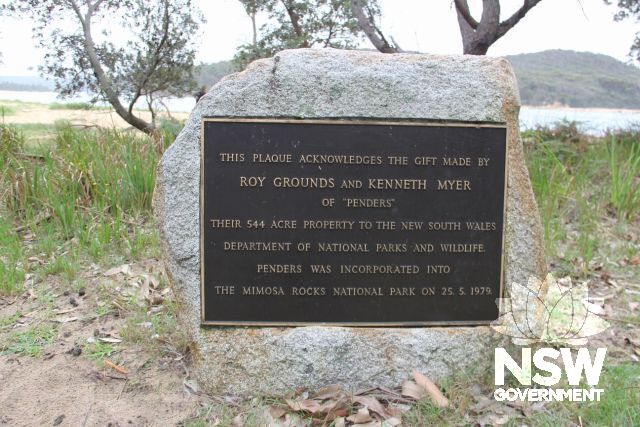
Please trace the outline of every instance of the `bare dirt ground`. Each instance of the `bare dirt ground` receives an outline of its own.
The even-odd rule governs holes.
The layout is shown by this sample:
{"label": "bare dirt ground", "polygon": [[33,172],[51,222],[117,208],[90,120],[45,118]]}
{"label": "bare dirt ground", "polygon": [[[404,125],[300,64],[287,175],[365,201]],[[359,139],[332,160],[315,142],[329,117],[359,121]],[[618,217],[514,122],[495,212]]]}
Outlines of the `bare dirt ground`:
{"label": "bare dirt ground", "polygon": [[[198,410],[199,398],[185,386],[188,376],[185,357],[154,332],[151,323],[142,325],[141,330],[149,329],[148,337],[129,337],[129,341],[119,336],[138,309],[126,307],[127,300],[135,302],[143,291],[150,295],[148,289],[132,286],[131,276],[120,273],[107,277],[93,270],[81,272],[90,285],[85,288],[64,290],[59,277],[51,276],[27,289],[22,296],[0,299],[0,342],[5,350],[0,353],[0,425],[14,426],[57,425],[65,426],[106,425],[113,426],[176,425]],[[157,312],[157,316],[167,316],[165,303],[171,300],[167,290],[163,290],[167,299],[138,308]],[[144,272],[155,260],[131,268]]]}

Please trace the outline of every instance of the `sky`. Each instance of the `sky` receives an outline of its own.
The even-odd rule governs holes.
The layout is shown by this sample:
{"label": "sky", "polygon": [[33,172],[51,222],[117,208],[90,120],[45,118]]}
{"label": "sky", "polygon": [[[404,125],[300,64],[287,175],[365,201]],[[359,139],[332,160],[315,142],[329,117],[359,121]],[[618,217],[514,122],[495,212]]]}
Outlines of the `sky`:
{"label": "sky", "polygon": [[[636,32],[640,30],[640,25],[632,21],[613,22],[615,7],[605,5],[603,0],[544,0],[507,34],[490,48],[489,55],[498,56],[535,52],[550,49],[567,49],[605,54],[625,62],[629,62],[628,51]],[[403,50],[443,54],[461,54],[462,46],[452,0],[379,0],[382,11],[381,27],[386,35],[392,36]],[[237,0],[196,0],[207,20],[198,33],[198,62],[212,62],[231,59],[238,45],[251,40],[251,23]],[[32,39],[30,22],[24,19],[0,17],[0,51],[3,63],[0,67],[0,76],[32,76],[38,74],[37,67],[41,62],[43,53]],[[501,0],[502,19],[505,19],[522,5],[523,0]],[[482,0],[468,0],[475,17],[480,16]],[[360,45],[364,48],[373,48],[367,40]],[[76,25],[70,21],[67,25]]]}

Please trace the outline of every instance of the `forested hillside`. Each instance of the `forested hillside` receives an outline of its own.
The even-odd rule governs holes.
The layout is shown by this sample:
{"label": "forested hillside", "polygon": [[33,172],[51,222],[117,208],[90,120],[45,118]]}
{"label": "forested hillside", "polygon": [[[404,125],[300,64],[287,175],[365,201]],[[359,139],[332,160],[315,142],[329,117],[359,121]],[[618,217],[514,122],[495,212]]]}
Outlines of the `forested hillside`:
{"label": "forested hillside", "polygon": [[628,65],[606,55],[562,50],[551,50],[542,52],[510,56],[506,57],[514,67],[518,80],[523,105],[541,105],[558,104],[576,107],[623,108],[640,109],[640,69],[632,65]]}

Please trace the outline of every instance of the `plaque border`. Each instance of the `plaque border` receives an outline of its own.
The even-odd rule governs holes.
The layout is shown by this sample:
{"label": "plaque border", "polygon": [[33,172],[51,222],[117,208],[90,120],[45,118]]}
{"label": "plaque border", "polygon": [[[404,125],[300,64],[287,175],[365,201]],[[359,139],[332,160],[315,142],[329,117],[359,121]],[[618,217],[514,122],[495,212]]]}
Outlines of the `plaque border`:
{"label": "plaque border", "polygon": [[505,129],[505,150],[502,233],[500,264],[500,286],[497,298],[499,316],[503,311],[505,254],[505,241],[507,218],[508,169],[509,159],[509,128],[505,122],[469,122],[433,119],[391,118],[380,119],[380,118],[349,117],[339,118],[316,118],[310,119],[290,117],[269,117],[203,116],[200,121],[200,151],[199,226],[200,236],[199,240],[200,286],[200,326],[247,327],[293,327],[316,326],[353,327],[385,328],[390,327],[426,327],[449,326],[484,326],[489,325],[496,320],[464,321],[428,321],[406,322],[293,322],[267,321],[205,321],[204,276],[204,265],[202,261],[204,250],[204,205],[203,201],[204,185],[204,130],[206,122],[239,123],[314,124],[349,125],[374,125],[383,126],[388,125],[401,126],[446,127],[496,128]]}

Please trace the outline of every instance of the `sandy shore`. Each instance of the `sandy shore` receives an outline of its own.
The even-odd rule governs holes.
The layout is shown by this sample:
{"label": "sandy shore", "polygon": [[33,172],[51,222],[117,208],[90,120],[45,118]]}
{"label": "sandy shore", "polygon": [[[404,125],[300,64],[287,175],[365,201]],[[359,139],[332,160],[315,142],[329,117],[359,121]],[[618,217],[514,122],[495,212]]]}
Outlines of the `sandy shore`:
{"label": "sandy shore", "polygon": [[[28,123],[49,124],[53,124],[57,121],[64,120],[71,122],[71,124],[79,126],[94,126],[105,127],[126,128],[131,126],[110,109],[80,110],[51,110],[46,104],[26,103],[18,103],[10,101],[0,101],[0,104],[14,111],[4,117],[4,122],[10,124],[24,124]],[[136,111],[137,114],[146,120],[150,120],[151,116],[149,112],[143,111]],[[189,113],[180,113],[172,113],[172,117],[181,120],[185,119]],[[167,117],[166,113],[162,113],[160,117]]]}

